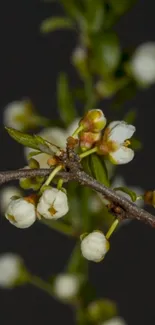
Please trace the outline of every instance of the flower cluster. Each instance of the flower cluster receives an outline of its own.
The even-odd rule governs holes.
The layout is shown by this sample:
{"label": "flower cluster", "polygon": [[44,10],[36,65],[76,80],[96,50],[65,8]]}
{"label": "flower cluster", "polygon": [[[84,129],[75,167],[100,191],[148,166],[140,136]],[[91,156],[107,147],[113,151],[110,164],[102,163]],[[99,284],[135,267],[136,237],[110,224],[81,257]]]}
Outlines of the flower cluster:
{"label": "flower cluster", "polygon": [[98,109],[95,109],[88,112],[80,122],[79,125],[81,127],[81,131],[79,134],[80,146],[83,151],[87,150],[95,146],[96,148],[96,152],[100,155],[104,155],[108,157],[110,161],[114,164],[125,164],[131,161],[134,157],[134,151],[129,147],[130,143],[129,139],[132,137],[135,131],[135,127],[123,121],[116,121],[112,122],[106,127],[104,131],[103,130],[106,124],[106,119],[102,111]]}
{"label": "flower cluster", "polygon": [[15,199],[11,199],[11,200],[6,211],[5,216],[10,222],[12,224],[18,228],[27,228],[33,224],[37,219],[43,218],[55,220],[65,215],[68,211],[68,204],[67,195],[62,191],[55,188],[48,187],[50,188],[45,189],[42,195],[39,198],[37,195],[33,195],[26,197]]}

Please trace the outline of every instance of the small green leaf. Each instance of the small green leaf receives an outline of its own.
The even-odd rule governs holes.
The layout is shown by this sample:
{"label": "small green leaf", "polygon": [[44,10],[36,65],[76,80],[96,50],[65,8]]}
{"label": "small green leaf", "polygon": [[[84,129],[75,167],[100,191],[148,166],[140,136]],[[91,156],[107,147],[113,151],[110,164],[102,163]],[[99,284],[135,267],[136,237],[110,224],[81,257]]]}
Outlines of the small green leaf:
{"label": "small green leaf", "polygon": [[62,119],[66,125],[67,126],[75,119],[76,115],[76,113],[73,98],[71,92],[70,88],[69,90],[69,85],[67,75],[64,73],[60,73],[58,80],[57,87],[58,105],[60,115]]}
{"label": "small green leaf", "polygon": [[121,191],[129,195],[132,201],[135,202],[137,198],[137,196],[135,192],[130,189],[126,187],[118,187],[113,189],[116,191]]}
{"label": "small green leaf", "polygon": [[14,140],[27,147],[29,147],[40,151],[46,153],[50,155],[57,152],[59,148],[39,136],[35,135],[30,135],[22,132],[15,129],[6,127],[6,129],[9,134]]}
{"label": "small green leaf", "polygon": [[42,33],[46,33],[56,31],[54,30],[67,29],[73,29],[73,22],[69,18],[61,17],[50,17],[46,19],[41,23],[41,25],[40,29]]}
{"label": "small green leaf", "polygon": [[92,154],[91,156],[90,154],[90,166],[92,173],[95,178],[96,179],[101,183],[108,187],[110,186],[109,180],[108,179],[108,175],[105,163],[104,164],[104,160],[97,155],[96,154]]}

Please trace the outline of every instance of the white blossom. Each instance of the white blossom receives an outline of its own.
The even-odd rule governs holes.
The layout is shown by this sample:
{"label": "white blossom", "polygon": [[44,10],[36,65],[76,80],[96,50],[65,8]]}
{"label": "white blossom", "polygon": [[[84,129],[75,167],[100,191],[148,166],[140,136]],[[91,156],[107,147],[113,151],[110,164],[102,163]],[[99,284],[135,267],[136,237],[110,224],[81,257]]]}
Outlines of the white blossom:
{"label": "white blossom", "polygon": [[68,209],[68,204],[67,195],[62,191],[55,188],[49,188],[45,190],[39,200],[39,202],[37,206],[37,212],[42,216],[47,219],[57,219],[67,214],[69,207]]}
{"label": "white blossom", "polygon": [[110,123],[108,127],[107,144],[110,143],[110,147],[112,143],[112,148],[109,152],[109,157],[114,164],[125,164],[131,161],[134,157],[134,151],[130,148],[128,148],[128,143],[126,140],[130,139],[133,135],[136,129],[133,125],[130,125],[123,121],[115,121]]}
{"label": "white blossom", "polygon": [[54,282],[54,287],[53,287],[55,295],[59,298],[64,299],[71,299],[75,297],[78,293],[78,292],[80,285],[80,280],[79,276],[72,274],[61,274],[57,276]]}
{"label": "white blossom", "polygon": [[99,231],[92,231],[94,232],[90,233],[83,238],[85,239],[82,239],[81,246],[82,255],[87,259],[91,261],[97,262],[101,261],[107,252],[109,248],[109,243],[104,235],[104,234]]}
{"label": "white blossom", "polygon": [[[66,140],[68,136],[72,135],[72,134],[78,126],[79,119],[75,119],[67,129],[60,128],[58,127],[44,128],[38,135],[42,137],[46,140],[58,146],[63,149],[65,149],[66,145]],[[47,161],[49,159],[49,155],[44,153],[42,153],[37,155],[33,158],[39,162],[40,166],[40,168],[49,168],[49,164],[48,166]],[[28,156],[30,152],[35,151],[30,148],[26,147],[24,149],[25,158],[28,160]]]}
{"label": "white blossom", "polygon": [[149,85],[155,82],[155,42],[146,42],[148,43],[141,44],[135,51],[132,57],[130,64],[131,73],[132,73],[136,80],[142,84],[147,85]]}
{"label": "white blossom", "polygon": [[36,213],[34,204],[33,204],[29,202],[26,199],[22,198],[18,198],[20,199],[11,200],[6,211],[5,216],[10,222],[12,224],[18,228],[27,228],[33,224],[36,220]]}
{"label": "white blossom", "polygon": [[2,213],[4,214],[10,202],[12,197],[15,196],[20,196],[22,195],[21,190],[14,186],[7,186],[3,188],[0,192],[0,208]]}
{"label": "white blossom", "polygon": [[18,130],[23,130],[29,124],[27,123],[31,123],[31,120],[34,113],[33,114],[33,110],[31,102],[27,100],[23,100],[19,101],[14,101],[10,103],[5,107],[4,112],[3,118],[3,122],[5,126],[14,128]]}
{"label": "white blossom", "polygon": [[0,255],[0,287],[2,287],[7,288],[12,287],[15,282],[19,277],[20,273],[21,260],[20,257],[15,254],[11,253],[4,253],[6,254]]}
{"label": "white blossom", "polygon": [[119,317],[115,317],[102,323],[99,325],[127,325],[123,318]]}

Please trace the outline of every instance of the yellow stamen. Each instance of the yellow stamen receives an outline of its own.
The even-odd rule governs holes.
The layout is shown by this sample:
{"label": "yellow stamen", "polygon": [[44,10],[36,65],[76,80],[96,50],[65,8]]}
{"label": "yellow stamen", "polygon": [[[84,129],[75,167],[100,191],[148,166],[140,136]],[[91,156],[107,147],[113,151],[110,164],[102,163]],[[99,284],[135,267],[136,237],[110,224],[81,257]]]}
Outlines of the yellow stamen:
{"label": "yellow stamen", "polygon": [[131,143],[129,140],[125,140],[123,146],[128,147]]}

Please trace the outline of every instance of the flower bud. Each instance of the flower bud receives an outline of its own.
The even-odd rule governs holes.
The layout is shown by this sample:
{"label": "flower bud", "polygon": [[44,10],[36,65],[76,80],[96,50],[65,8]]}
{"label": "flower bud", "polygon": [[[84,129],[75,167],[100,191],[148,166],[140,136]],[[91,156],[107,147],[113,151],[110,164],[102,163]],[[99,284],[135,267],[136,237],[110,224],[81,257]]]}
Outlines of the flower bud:
{"label": "flower bud", "polygon": [[19,278],[20,276],[20,272],[22,261],[19,256],[16,255],[11,253],[7,253],[0,256],[0,287],[7,288],[11,288]]}
{"label": "flower bud", "polygon": [[81,246],[82,255],[87,259],[91,261],[98,262],[99,262],[102,260],[109,249],[109,243],[103,233],[97,230],[89,234],[84,237],[84,239],[82,239]]}
{"label": "flower bud", "polygon": [[116,305],[113,301],[106,299],[98,299],[98,300],[91,302],[88,306],[87,311],[89,319],[95,324],[99,324],[103,319],[106,320],[108,320],[117,315],[117,309]]}
{"label": "flower bud", "polygon": [[137,81],[138,82],[143,85],[145,86],[146,85],[147,86],[152,84],[155,83],[155,42],[146,42],[148,43],[141,44],[135,51],[135,52],[132,57],[130,64],[130,69],[132,74]]}
{"label": "flower bud", "polygon": [[18,228],[27,228],[33,224],[36,220],[36,216],[35,205],[32,203],[32,199],[29,203],[27,198],[18,198],[20,199],[12,200],[11,201],[9,205],[5,214],[5,216],[10,222],[12,224]]}
{"label": "flower bud", "polygon": [[17,187],[13,186],[7,186],[3,188],[0,192],[0,205],[1,213],[3,213],[4,214],[13,196],[14,197],[20,197],[22,196],[22,192]]}
{"label": "flower bud", "polygon": [[68,204],[67,195],[62,191],[55,188],[48,188],[47,190],[46,188],[39,200],[39,202],[37,206],[37,212],[42,216],[47,219],[57,219],[67,214],[69,207],[68,209]]}
{"label": "flower bud", "polygon": [[102,111],[103,110],[97,109],[91,109],[93,110],[88,111],[85,115],[81,120],[79,123],[79,125],[83,127],[83,131],[93,132],[97,133],[99,132],[105,127],[106,123],[106,119]]}
{"label": "flower bud", "polygon": [[9,103],[6,107],[4,111],[4,125],[14,128],[18,130],[24,130],[35,125],[35,118],[34,120],[35,113],[33,105],[30,100],[29,100],[25,99],[27,100],[16,101]]}
{"label": "flower bud", "polygon": [[53,287],[55,295],[59,298],[62,299],[66,300],[71,299],[77,296],[80,286],[80,279],[78,275],[72,274],[61,274],[57,276],[54,282],[54,287]]}
{"label": "flower bud", "polygon": [[82,151],[85,151],[91,148],[96,142],[100,140],[101,136],[101,133],[97,132],[99,133],[87,132],[81,132],[79,136],[80,142],[80,146]]}
{"label": "flower bud", "polygon": [[26,166],[27,169],[29,165],[30,170],[31,169],[38,169],[40,167],[39,163],[36,159],[32,158],[31,158],[28,160],[28,166]]}

